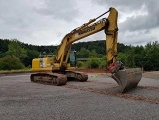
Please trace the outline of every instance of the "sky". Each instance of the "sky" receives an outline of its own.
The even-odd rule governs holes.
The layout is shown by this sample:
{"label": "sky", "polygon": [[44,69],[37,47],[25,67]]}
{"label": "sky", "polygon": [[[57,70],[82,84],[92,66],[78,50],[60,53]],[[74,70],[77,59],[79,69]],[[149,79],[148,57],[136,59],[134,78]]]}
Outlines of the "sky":
{"label": "sky", "polygon": [[[34,45],[59,45],[63,37],[74,29],[89,21],[89,20],[97,17],[108,10],[111,6],[112,7],[116,8],[118,12],[118,25],[119,29],[118,42],[128,45],[145,45],[150,42],[158,41],[159,37],[158,32],[159,34],[159,0],[125,0],[0,0],[0,39],[17,39],[22,42]],[[104,31],[100,31],[102,32],[97,33],[78,41],[78,42],[85,41],[105,40],[105,35]]]}

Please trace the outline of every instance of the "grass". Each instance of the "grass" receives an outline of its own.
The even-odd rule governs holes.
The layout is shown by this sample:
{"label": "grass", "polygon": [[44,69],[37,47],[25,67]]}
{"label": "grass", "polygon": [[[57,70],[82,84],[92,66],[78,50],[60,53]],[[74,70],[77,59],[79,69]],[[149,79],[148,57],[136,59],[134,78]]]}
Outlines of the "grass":
{"label": "grass", "polygon": [[17,73],[23,73],[32,72],[32,69],[26,68],[27,69],[14,70],[0,70],[0,74],[4,74]]}

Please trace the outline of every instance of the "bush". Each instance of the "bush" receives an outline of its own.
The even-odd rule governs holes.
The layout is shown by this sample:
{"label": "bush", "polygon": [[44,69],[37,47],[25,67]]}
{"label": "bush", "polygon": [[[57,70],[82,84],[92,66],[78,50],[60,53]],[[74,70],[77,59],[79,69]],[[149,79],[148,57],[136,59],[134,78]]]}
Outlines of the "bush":
{"label": "bush", "polygon": [[94,69],[99,68],[106,68],[107,65],[105,56],[101,59],[95,58],[91,58],[87,61],[86,62],[78,61],[77,63],[77,67],[82,68],[90,68],[91,69],[96,68]]}
{"label": "bush", "polygon": [[98,61],[100,60],[96,58],[92,58],[86,62],[86,67],[88,68],[92,68],[90,69],[95,68],[99,68],[100,61]]}
{"label": "bush", "polygon": [[83,67],[84,65],[84,63],[80,61],[77,62],[77,67]]}
{"label": "bush", "polygon": [[107,66],[106,61],[107,60],[102,60],[99,65],[99,68],[106,68],[106,64]]}
{"label": "bush", "polygon": [[10,70],[23,69],[24,67],[25,66],[21,63],[20,59],[14,56],[13,56],[8,55],[0,59],[0,70]]}

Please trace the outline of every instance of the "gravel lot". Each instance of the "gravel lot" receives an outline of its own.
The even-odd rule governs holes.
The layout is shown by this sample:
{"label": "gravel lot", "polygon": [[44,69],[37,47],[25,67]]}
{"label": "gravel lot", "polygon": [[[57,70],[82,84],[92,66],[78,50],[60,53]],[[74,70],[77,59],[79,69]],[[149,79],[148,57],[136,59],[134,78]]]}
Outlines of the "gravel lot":
{"label": "gravel lot", "polygon": [[87,82],[80,82],[70,81],[64,86],[54,86],[35,83],[30,82],[29,78],[31,74],[28,73],[24,74],[19,74],[3,76],[0,76],[0,120],[159,120],[159,77],[143,77],[139,84],[137,88],[130,91],[124,94],[117,93],[116,91],[117,85],[114,80],[105,74],[104,73],[100,74],[89,74],[89,78]]}

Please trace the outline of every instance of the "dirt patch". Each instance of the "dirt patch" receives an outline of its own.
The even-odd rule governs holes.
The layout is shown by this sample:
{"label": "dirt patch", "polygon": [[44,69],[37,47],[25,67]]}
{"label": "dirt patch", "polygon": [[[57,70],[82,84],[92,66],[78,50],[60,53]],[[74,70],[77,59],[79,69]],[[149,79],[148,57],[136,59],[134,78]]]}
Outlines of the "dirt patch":
{"label": "dirt patch", "polygon": [[[77,71],[89,73],[107,73],[109,72],[105,69],[76,69]],[[150,77],[159,78],[159,74],[150,72],[144,72],[143,75],[145,77]]]}
{"label": "dirt patch", "polygon": [[142,74],[144,75],[142,76],[146,77],[150,77],[159,78],[159,74],[148,72]]}
{"label": "dirt patch", "polygon": [[89,92],[93,92],[94,93],[107,95],[112,96],[118,97],[126,99],[130,99],[140,101],[148,102],[154,104],[159,104],[159,98],[154,98],[148,97],[141,95],[132,94],[124,93],[126,94],[120,93],[119,93],[111,91],[104,90],[100,89],[92,88],[85,88],[81,86],[71,85],[65,85],[64,87],[72,89],[76,89]]}
{"label": "dirt patch", "polygon": [[[79,69],[75,69],[76,71],[88,73],[107,73],[109,72],[105,69],[81,69],[77,68]],[[23,70],[25,71],[19,70],[13,70],[11,71],[0,71],[0,77],[1,75],[10,74],[25,73],[31,73],[35,71],[30,70]],[[159,74],[151,72],[144,72],[143,75],[144,77],[159,78]],[[49,71],[44,71],[47,72],[51,72]]]}
{"label": "dirt patch", "polygon": [[76,69],[77,71],[89,73],[109,73],[105,70],[107,69]]}

